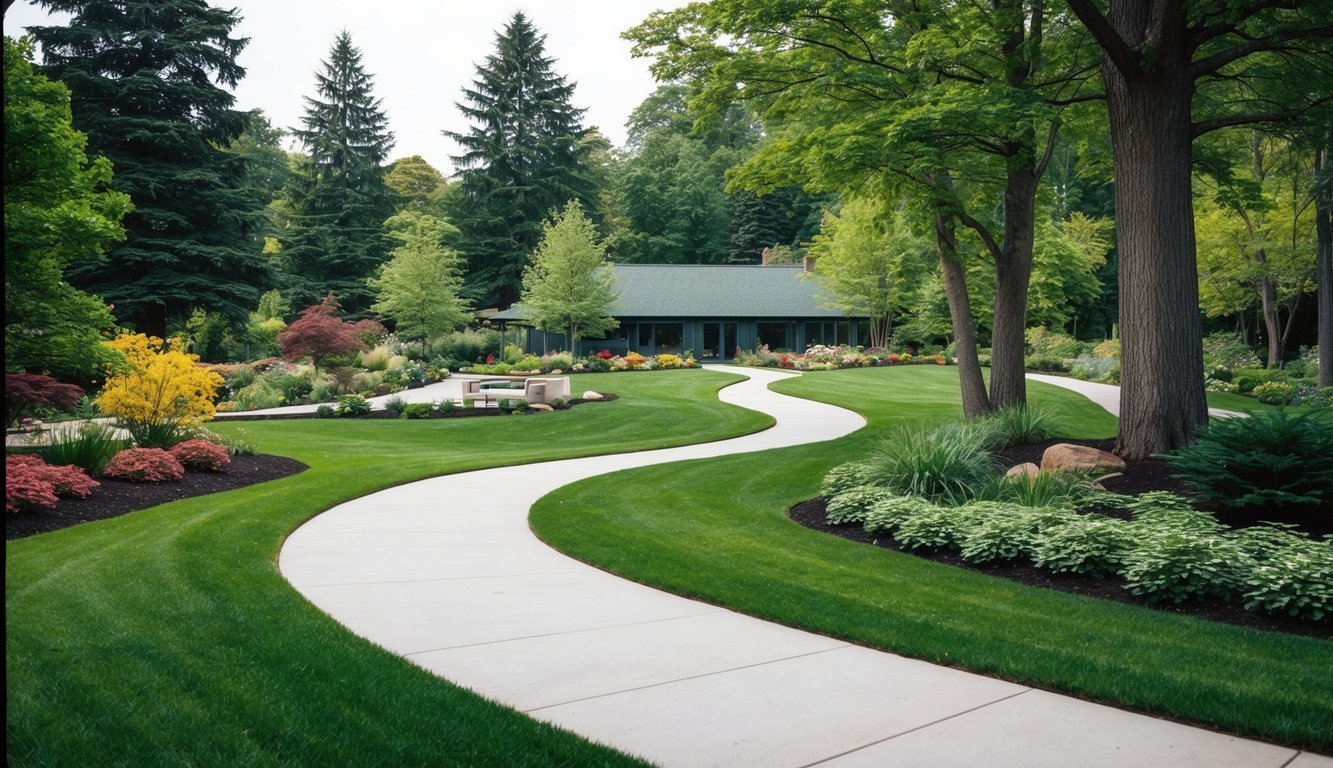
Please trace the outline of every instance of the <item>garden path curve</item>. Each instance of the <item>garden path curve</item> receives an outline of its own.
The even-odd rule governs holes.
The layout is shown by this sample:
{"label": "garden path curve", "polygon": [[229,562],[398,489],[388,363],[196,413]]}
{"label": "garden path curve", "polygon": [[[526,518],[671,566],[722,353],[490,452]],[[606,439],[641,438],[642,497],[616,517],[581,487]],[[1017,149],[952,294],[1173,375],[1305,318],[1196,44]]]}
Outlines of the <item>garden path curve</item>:
{"label": "garden path curve", "polygon": [[[1088,381],[1061,376],[1027,373],[1026,378],[1032,380],[1050,384],[1077,392],[1103,408],[1118,417],[1120,412],[1120,386]],[[1226,418],[1245,417],[1244,413],[1216,408],[1208,408],[1210,416]]]}
{"label": "garden path curve", "polygon": [[528,509],[543,495],[574,480],[627,468],[822,441],[848,434],[865,424],[861,417],[843,409],[773,393],[766,385],[791,373],[718,367],[750,378],[721,391],[721,400],[772,414],[777,426],[752,435],[701,445],[477,471],[425,480],[349,501],[314,518],[290,535],[281,552],[280,571],[305,597],[357,634],[450,681],[535,717],[666,766],[1060,766],[1215,766],[1333,768],[1333,760],[1202,730],[882,652],[767,622],[632,583],[557,553],[535,538],[527,525]]}

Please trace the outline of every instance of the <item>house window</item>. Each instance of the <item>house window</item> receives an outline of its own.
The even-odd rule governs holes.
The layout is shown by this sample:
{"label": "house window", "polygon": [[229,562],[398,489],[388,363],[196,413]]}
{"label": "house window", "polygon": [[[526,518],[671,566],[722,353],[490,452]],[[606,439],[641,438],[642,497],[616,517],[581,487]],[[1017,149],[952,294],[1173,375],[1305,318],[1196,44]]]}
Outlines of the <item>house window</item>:
{"label": "house window", "polygon": [[654,328],[654,336],[657,354],[666,353],[681,353],[683,343],[683,323],[655,323]]}
{"label": "house window", "polygon": [[767,346],[770,351],[790,351],[788,335],[788,323],[780,322],[761,322],[756,325],[757,335],[757,346]]}

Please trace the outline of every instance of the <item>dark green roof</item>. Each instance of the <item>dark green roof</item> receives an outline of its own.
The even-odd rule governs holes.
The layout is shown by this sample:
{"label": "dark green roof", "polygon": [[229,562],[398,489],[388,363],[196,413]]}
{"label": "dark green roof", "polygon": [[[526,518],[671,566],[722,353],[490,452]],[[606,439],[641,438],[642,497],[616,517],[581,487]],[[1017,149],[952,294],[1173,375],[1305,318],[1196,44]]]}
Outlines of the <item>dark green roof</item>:
{"label": "dark green roof", "polygon": [[[821,290],[800,265],[692,265],[614,264],[618,299],[609,314],[614,317],[671,318],[835,318],[844,316],[841,311],[824,306],[819,297]],[[526,317],[520,304],[492,316],[492,320],[521,320]]]}

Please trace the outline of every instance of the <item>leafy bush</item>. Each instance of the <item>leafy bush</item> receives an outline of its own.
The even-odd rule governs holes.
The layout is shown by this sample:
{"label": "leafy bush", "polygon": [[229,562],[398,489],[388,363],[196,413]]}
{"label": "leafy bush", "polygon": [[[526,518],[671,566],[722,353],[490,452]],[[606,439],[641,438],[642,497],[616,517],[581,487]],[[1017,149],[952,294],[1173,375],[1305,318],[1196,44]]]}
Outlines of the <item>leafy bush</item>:
{"label": "leafy bush", "polygon": [[495,332],[484,332],[469,330],[452,333],[435,343],[436,350],[440,355],[469,363],[483,362],[488,354],[500,353],[500,335]]}
{"label": "leafy bush", "polygon": [[1136,544],[1126,555],[1123,573],[1127,587],[1133,594],[1143,597],[1150,603],[1165,600],[1180,603],[1192,597],[1216,596],[1225,600],[1242,590],[1248,559],[1237,542],[1216,533],[1202,532],[1187,526],[1174,526],[1159,520],[1154,526],[1135,526]]}
{"label": "leafy bush", "polygon": [[1293,399],[1297,389],[1287,382],[1270,381],[1255,386],[1252,391],[1252,395],[1260,402],[1271,405],[1288,405]]}
{"label": "leafy bush", "polygon": [[1257,562],[1244,579],[1244,597],[1246,609],[1285,614],[1289,616],[1319,621],[1333,609],[1333,546],[1328,542],[1318,542],[1277,526],[1257,526],[1237,532],[1235,536]]}
{"label": "leafy bush", "polygon": [[1333,386],[1321,388],[1311,386],[1298,389],[1293,400],[1295,404],[1321,408],[1326,408],[1333,405]]}
{"label": "leafy bush", "polygon": [[968,503],[959,509],[966,514],[967,526],[954,532],[953,539],[959,543],[962,556],[970,562],[980,563],[1013,560],[1031,555],[1037,544],[1042,531],[1075,515],[1072,511],[1049,508],[1033,508],[1002,502],[981,501]]}
{"label": "leafy bush", "polygon": [[869,468],[865,463],[850,462],[833,467],[827,472],[823,480],[820,491],[821,496],[829,498],[851,490],[871,483]]}
{"label": "leafy bush", "polygon": [[408,404],[400,397],[395,396],[388,399],[384,402],[384,409],[397,417],[401,417]]}
{"label": "leafy bush", "polygon": [[326,404],[322,404],[317,407],[316,412],[316,418],[333,418],[336,416],[336,412],[333,406]]}
{"label": "leafy bush", "polygon": [[574,360],[571,354],[560,352],[562,353],[553,353],[543,356],[540,360],[540,370],[544,372],[550,372],[556,370],[566,371],[571,370],[574,366]]}
{"label": "leafy bush", "polygon": [[935,505],[923,498],[911,496],[891,496],[872,504],[865,514],[863,525],[864,530],[869,533],[890,533],[907,520],[918,514],[928,512],[935,509]]}
{"label": "leafy bush", "polygon": [[993,460],[985,446],[985,440],[975,427],[959,424],[951,424],[928,430],[921,430],[910,426],[898,429],[889,438],[882,441],[867,463],[869,476],[874,483],[903,495],[919,495],[931,500],[965,500],[971,496],[971,489],[983,485],[990,477],[994,469]]}
{"label": "leafy bush", "polygon": [[1054,357],[1047,355],[1030,355],[1025,357],[1025,369],[1032,371],[1056,373],[1069,371],[1069,364],[1066,359]]}
{"label": "leafy bush", "polygon": [[1166,455],[1184,480],[1192,486],[1200,498],[1229,508],[1313,506],[1333,504],[1333,424],[1310,413],[1302,414],[1274,411],[1254,414],[1249,417],[1217,420],[1204,427],[1195,443]]}
{"label": "leafy bush", "polygon": [[1203,356],[1205,368],[1222,368],[1233,371],[1242,368],[1257,368],[1262,364],[1254,351],[1238,333],[1213,333],[1203,338]]}
{"label": "leafy bush", "polygon": [[285,371],[274,371],[267,374],[264,378],[268,386],[280,394],[285,404],[298,404],[312,393],[313,384],[310,378]]}
{"label": "leafy bush", "polygon": [[656,369],[677,369],[686,367],[685,359],[677,355],[669,353],[664,353],[655,356],[653,360]]}
{"label": "leafy bush", "polygon": [[153,483],[171,481],[178,481],[183,478],[185,470],[178,460],[165,450],[158,448],[130,448],[122,451],[112,458],[105,468],[103,474],[108,477],[134,482]]}
{"label": "leafy bush", "polygon": [[1043,531],[1037,537],[1031,557],[1037,566],[1058,573],[1076,573],[1101,578],[1118,572],[1124,564],[1125,556],[1134,543],[1131,527],[1120,520],[1093,515],[1075,515]]}
{"label": "leafy bush", "polygon": [[51,465],[73,465],[81,468],[92,474],[99,474],[114,455],[126,447],[126,440],[118,437],[114,428],[105,424],[91,422],[81,425],[77,431],[61,430],[52,433],[48,444],[41,449],[41,456]]}
{"label": "leafy bush", "polygon": [[826,510],[826,521],[831,524],[863,523],[869,509],[878,502],[897,497],[893,492],[883,488],[872,486],[861,486],[846,490],[828,499]]}
{"label": "leafy bush", "polygon": [[457,404],[452,400],[445,399],[447,400],[442,400],[437,404],[437,408],[440,412],[445,413],[454,410]]}
{"label": "leafy bush", "polygon": [[524,355],[512,363],[512,370],[517,371],[539,371],[541,368],[541,359],[534,355]]}
{"label": "leafy bush", "polygon": [[317,372],[322,359],[351,354],[366,349],[367,344],[359,338],[357,327],[336,316],[339,306],[332,292],[320,303],[300,311],[298,319],[276,335],[283,357],[295,361],[309,356]]}
{"label": "leafy bush", "polygon": [[959,544],[959,533],[970,526],[974,514],[960,507],[932,506],[916,510],[899,524],[894,535],[897,542],[909,549],[927,548],[932,549],[957,549]]}
{"label": "leafy bush", "polygon": [[258,380],[234,393],[231,401],[235,410],[259,410],[277,407],[282,404],[282,396],[281,392],[269,386],[265,380]]}
{"label": "leafy bush", "polygon": [[587,371],[597,373],[610,371],[612,368],[612,364],[609,358],[602,358],[599,356],[590,356],[584,364]]}
{"label": "leafy bush", "polygon": [[372,408],[366,398],[358,394],[348,394],[339,397],[336,407],[333,410],[333,415],[340,417],[363,415],[369,413]]}
{"label": "leafy bush", "polygon": [[204,439],[193,439],[176,444],[169,449],[169,453],[184,467],[188,469],[212,472],[219,472],[228,467],[231,461],[227,448]]}
{"label": "leafy bush", "polygon": [[431,417],[434,411],[434,406],[430,403],[409,403],[404,405],[399,414],[400,418],[407,419],[426,419]]}
{"label": "leafy bush", "polygon": [[215,412],[213,401],[222,380],[221,376],[198,365],[198,358],[172,349],[160,339],[140,334],[127,334],[105,344],[125,356],[126,365],[109,376],[96,402],[101,411],[118,418],[139,445],[164,447],[175,443],[180,430],[212,418]]}
{"label": "leafy bush", "polygon": [[1120,363],[1119,359],[1112,357],[1085,356],[1076,357],[1071,363],[1070,371],[1073,376],[1080,379],[1095,381],[1105,381],[1114,377],[1120,371]]}

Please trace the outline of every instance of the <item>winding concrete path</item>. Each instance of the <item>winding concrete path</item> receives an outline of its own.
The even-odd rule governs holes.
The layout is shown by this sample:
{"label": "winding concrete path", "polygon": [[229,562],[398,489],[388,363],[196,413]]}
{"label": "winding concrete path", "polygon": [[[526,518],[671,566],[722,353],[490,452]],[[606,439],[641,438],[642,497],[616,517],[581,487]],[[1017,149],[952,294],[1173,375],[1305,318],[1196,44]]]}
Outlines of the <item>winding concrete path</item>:
{"label": "winding concrete path", "polygon": [[[1103,408],[1118,417],[1120,412],[1120,387],[1115,385],[1079,380],[1070,377],[1028,373],[1026,379],[1047,383],[1077,392]],[[1224,418],[1245,417],[1244,413],[1217,408],[1208,408],[1210,416]]]}
{"label": "winding concrete path", "polygon": [[704,458],[833,439],[861,428],[864,420],[846,410],[772,393],[766,385],[790,373],[718,367],[751,377],[722,391],[722,400],[775,415],[777,426],[753,435],[703,445],[470,472],[404,485],[334,507],[296,530],[281,549],[280,570],[305,597],[357,634],[440,676],[528,714],[666,766],[1053,766],[1333,768],[1333,760],[1193,728],[882,652],[763,621],[620,579],[553,551],[532,536],[526,520],[531,504],[551,490],[585,477],[655,463]]}

